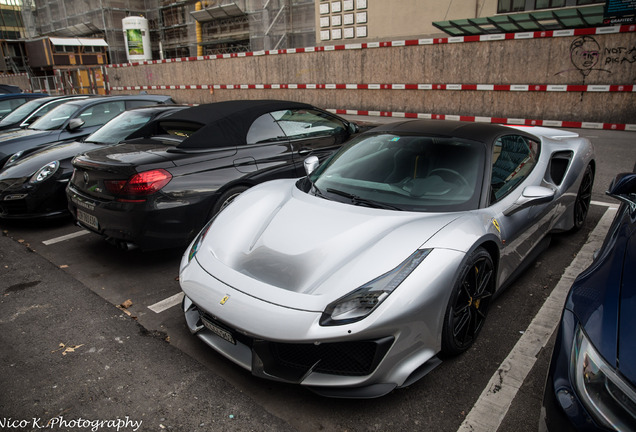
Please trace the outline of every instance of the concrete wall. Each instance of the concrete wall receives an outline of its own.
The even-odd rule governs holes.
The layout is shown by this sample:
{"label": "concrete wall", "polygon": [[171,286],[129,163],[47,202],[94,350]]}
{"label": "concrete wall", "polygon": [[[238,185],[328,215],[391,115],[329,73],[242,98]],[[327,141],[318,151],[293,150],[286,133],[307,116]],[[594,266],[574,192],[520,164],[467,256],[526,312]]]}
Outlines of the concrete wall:
{"label": "concrete wall", "polygon": [[19,87],[25,92],[32,92],[30,80],[26,74],[5,74],[0,76],[0,84],[14,85]]}
{"label": "concrete wall", "polygon": [[[150,93],[170,94],[180,103],[204,103],[234,99],[253,99],[268,98],[304,101],[323,108],[421,113],[585,122],[636,124],[636,91],[562,91],[412,90],[279,89],[151,90],[146,86],[195,85],[304,84],[484,84],[497,85],[524,84],[539,85],[636,86],[636,27],[632,26],[630,31],[608,34],[594,34],[587,36],[533,37],[528,39],[449,43],[407,46],[333,50],[301,53],[239,57],[106,68],[113,94],[131,93],[131,86],[143,86]],[[583,64],[581,54],[587,54],[598,61],[592,65]]]}

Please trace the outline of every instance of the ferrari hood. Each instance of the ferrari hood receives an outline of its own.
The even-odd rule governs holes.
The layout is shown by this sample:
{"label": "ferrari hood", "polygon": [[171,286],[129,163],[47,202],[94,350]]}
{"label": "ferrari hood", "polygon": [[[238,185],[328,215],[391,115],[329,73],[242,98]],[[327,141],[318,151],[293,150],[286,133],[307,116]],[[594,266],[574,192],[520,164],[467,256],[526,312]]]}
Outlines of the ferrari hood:
{"label": "ferrari hood", "polygon": [[395,268],[407,258],[437,232],[457,218],[458,214],[427,214],[374,209],[331,201],[304,193],[296,188],[294,179],[265,183],[246,192],[238,198],[215,219],[207,233],[203,246],[197,255],[197,259],[204,269],[227,284],[260,299],[274,288],[280,291],[336,298]]}

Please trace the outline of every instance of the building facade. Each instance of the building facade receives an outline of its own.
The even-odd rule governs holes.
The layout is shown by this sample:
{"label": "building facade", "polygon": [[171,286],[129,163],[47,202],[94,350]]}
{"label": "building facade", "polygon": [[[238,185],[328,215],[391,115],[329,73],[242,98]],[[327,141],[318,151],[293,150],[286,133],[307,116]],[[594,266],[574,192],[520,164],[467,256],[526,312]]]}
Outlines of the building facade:
{"label": "building facade", "polygon": [[[106,39],[110,63],[127,63],[126,43],[122,29],[122,18],[140,16],[148,20],[153,59],[172,58],[313,46],[362,41],[367,42],[428,37],[600,26],[606,0],[304,0],[34,0],[22,3],[22,17],[28,37],[85,37]],[[0,10],[6,17],[6,23],[11,24],[19,19],[15,13],[19,0],[6,0],[17,4]],[[14,31],[9,24],[6,31]]]}
{"label": "building facade", "polygon": [[[357,41],[370,42],[400,39],[416,39],[424,37],[446,37],[460,34],[454,31],[461,23],[471,27],[469,20],[473,21],[473,34],[524,31],[523,27],[496,26],[498,22],[509,21],[508,15],[516,16],[536,12],[544,12],[546,25],[550,26],[548,20],[559,28],[567,27],[567,23],[551,22],[559,20],[553,16],[556,11],[571,11],[566,13],[579,14],[578,9],[585,10],[594,5],[593,16],[599,20],[593,23],[583,22],[572,25],[582,27],[600,24],[605,0],[402,0],[398,1],[380,0],[317,0],[315,4],[316,22],[316,39],[319,44],[350,43]],[[537,21],[536,17],[529,17],[529,21]]]}

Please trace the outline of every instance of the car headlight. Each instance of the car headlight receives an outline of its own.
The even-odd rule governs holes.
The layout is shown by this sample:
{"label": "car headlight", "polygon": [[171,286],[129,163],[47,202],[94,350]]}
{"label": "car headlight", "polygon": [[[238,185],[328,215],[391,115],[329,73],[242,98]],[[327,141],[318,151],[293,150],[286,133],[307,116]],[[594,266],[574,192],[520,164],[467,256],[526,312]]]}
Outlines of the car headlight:
{"label": "car headlight", "polygon": [[593,346],[584,333],[580,326],[576,333],[572,352],[571,373],[577,393],[588,412],[601,426],[617,430],[630,430],[636,418],[636,392],[620,377],[616,373],[612,367],[607,364]]}
{"label": "car headlight", "polygon": [[23,154],[24,153],[23,151],[19,151],[11,156],[4,165],[3,168],[5,168],[9,166],[14,164]]}
{"label": "car headlight", "polygon": [[326,326],[347,324],[361,320],[367,316],[381,304],[412,272],[426,257],[431,251],[431,249],[419,249],[397,267],[390,271],[358,288],[345,296],[328,305],[320,320],[320,325]]}
{"label": "car headlight", "polygon": [[54,161],[47,164],[38,170],[30,179],[30,183],[39,183],[45,180],[53,175],[58,170],[59,166],[59,161]]}
{"label": "car headlight", "polygon": [[188,263],[193,259],[199,250],[209,230],[211,225],[217,216],[211,219],[199,233],[193,242],[189,250],[188,255]]}

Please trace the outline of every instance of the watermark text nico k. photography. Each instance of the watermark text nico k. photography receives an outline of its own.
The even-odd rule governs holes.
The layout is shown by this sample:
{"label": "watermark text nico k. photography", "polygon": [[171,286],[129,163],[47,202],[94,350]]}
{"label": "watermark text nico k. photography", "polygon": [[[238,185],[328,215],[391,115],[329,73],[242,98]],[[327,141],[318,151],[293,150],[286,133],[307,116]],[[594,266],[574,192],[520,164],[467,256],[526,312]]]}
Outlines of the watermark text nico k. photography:
{"label": "watermark text nico k. photography", "polygon": [[11,429],[18,429],[22,430],[27,428],[36,429],[52,429],[69,430],[76,429],[89,430],[92,432],[96,432],[100,430],[131,431],[136,432],[142,424],[142,420],[137,421],[129,419],[129,417],[106,420],[100,420],[80,418],[74,419],[67,419],[62,416],[57,416],[49,419],[35,417],[28,419],[15,419],[10,417],[0,418],[0,429],[10,430]]}

